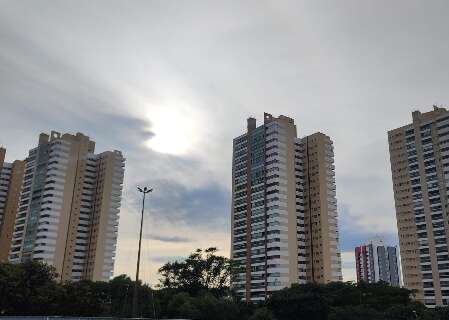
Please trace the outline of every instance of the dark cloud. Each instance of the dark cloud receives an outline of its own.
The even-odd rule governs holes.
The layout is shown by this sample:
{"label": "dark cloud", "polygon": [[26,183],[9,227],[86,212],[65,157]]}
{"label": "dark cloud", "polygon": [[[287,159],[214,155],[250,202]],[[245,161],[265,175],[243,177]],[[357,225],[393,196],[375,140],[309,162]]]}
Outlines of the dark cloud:
{"label": "dark cloud", "polygon": [[[200,226],[223,231],[227,231],[230,223],[230,192],[219,184],[211,183],[205,186],[198,186],[183,184],[170,180],[149,180],[139,184],[144,185],[148,185],[155,188],[147,199],[146,206],[148,213],[154,220],[157,226],[157,221],[169,222],[174,225],[178,224],[193,227],[198,227]],[[141,208],[139,194],[134,193],[130,195],[130,203],[136,212]]]}
{"label": "dark cloud", "polygon": [[191,242],[191,239],[187,238],[188,237],[176,236],[168,236],[152,234],[147,236],[146,239],[154,240],[163,242],[174,243],[186,243]]}
{"label": "dark cloud", "polygon": [[[356,219],[362,214],[352,212],[349,206],[342,204],[339,207],[339,225],[340,237],[341,251],[348,251],[352,252],[356,246],[362,245],[371,239],[377,237],[382,237],[387,245],[398,245],[398,239],[396,230],[394,227],[382,230],[368,229],[370,228],[356,228],[357,222],[353,220]],[[374,220],[379,218],[379,214],[373,218]],[[394,224],[394,218],[392,218],[393,222]],[[383,219],[381,215],[381,219]]]}

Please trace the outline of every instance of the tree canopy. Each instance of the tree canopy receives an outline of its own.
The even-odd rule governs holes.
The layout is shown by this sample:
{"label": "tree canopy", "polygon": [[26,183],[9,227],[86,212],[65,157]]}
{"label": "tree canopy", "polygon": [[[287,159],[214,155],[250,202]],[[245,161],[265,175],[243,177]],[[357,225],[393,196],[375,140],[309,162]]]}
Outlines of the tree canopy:
{"label": "tree canopy", "polygon": [[[449,320],[449,308],[426,309],[424,305],[412,300],[412,292],[406,289],[391,287],[385,283],[369,284],[361,284],[337,282],[324,285],[312,283],[297,285],[273,293],[266,302],[257,304],[246,303],[238,300],[229,286],[231,278],[239,267],[231,260],[217,255],[215,247],[204,250],[197,250],[184,260],[165,264],[160,270],[161,284],[157,291],[140,282],[138,284],[138,315],[142,317],[153,318],[155,314],[158,319],[182,318],[196,320],[414,320]],[[57,276],[54,269],[44,264],[32,261],[19,264],[0,263],[0,315],[15,315],[26,316],[30,315],[87,316],[131,317],[132,295],[135,282],[125,275],[120,275],[107,282],[82,281],[61,283],[55,280]]]}
{"label": "tree canopy", "polygon": [[161,275],[160,284],[162,288],[171,289],[176,289],[184,291],[194,295],[204,291],[209,291],[219,296],[223,295],[229,290],[231,277],[237,271],[238,265],[230,259],[216,255],[217,250],[214,246],[204,250],[198,249],[183,261],[168,262],[158,270]]}

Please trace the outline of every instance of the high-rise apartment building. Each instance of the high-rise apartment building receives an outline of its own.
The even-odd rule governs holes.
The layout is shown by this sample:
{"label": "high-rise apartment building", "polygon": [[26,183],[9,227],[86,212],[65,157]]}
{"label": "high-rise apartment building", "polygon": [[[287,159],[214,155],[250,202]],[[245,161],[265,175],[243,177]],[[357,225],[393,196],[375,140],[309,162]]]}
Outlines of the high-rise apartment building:
{"label": "high-rise apartment building", "polygon": [[400,286],[400,274],[398,261],[399,257],[396,247],[390,246],[385,246],[382,239],[376,238],[363,245],[359,246],[355,248],[355,256],[356,266],[357,282],[375,283],[382,281],[388,283],[393,286],[398,287]]}
{"label": "high-rise apartment building", "polygon": [[449,112],[443,108],[434,107],[433,111],[422,113],[416,110],[412,114],[412,123],[388,132],[391,166],[401,257],[403,279],[405,288],[416,290],[416,299],[423,302],[428,306],[434,306],[449,305],[449,254],[448,250],[449,232],[448,218],[449,172]]}
{"label": "high-rise apartment building", "polygon": [[302,182],[304,199],[304,214],[305,236],[306,262],[307,269],[306,280],[321,283],[326,283],[334,281],[342,281],[341,260],[339,242],[338,219],[336,194],[335,173],[333,143],[329,137],[321,133],[317,133],[304,137],[297,141],[296,150],[297,154],[303,161],[304,182]]}
{"label": "high-rise apartment building", "polygon": [[269,114],[264,114],[264,124],[257,127],[255,118],[248,118],[246,133],[234,139],[233,146],[233,157],[231,257],[243,266],[243,270],[233,281],[233,285],[239,295],[246,301],[264,300],[271,292],[299,283],[314,281],[321,283],[342,280],[337,221],[332,141],[325,134],[317,133],[299,140],[293,119],[281,115],[277,119]]}
{"label": "high-rise apartment building", "polygon": [[61,281],[86,279],[97,280],[108,280],[112,275],[115,256],[120,205],[124,172],[124,159],[120,151],[109,151],[98,154],[94,153],[95,143],[86,136],[80,133],[74,135],[51,132],[51,136],[41,133],[38,146],[30,150],[25,162],[25,170],[10,252],[10,262],[32,260],[42,261],[55,267]]}
{"label": "high-rise apartment building", "polygon": [[5,157],[6,151],[4,148],[0,148],[0,262],[7,262],[14,228],[14,223],[17,210],[24,170],[24,162],[17,160],[11,163],[5,162]]}

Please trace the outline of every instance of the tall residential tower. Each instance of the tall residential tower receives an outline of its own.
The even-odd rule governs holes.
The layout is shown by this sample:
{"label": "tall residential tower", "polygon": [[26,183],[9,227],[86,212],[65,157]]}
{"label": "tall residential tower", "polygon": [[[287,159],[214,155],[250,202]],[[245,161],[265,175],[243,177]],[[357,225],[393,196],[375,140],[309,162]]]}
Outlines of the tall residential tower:
{"label": "tall residential tower", "polygon": [[406,288],[416,290],[416,298],[430,307],[434,306],[449,305],[449,256],[448,247],[449,241],[448,208],[449,184],[449,113],[443,108],[434,107],[433,111],[422,113],[415,110],[412,114],[412,123],[388,132],[391,165],[396,212],[404,284]]}
{"label": "tall residential tower", "polygon": [[8,261],[9,252],[11,244],[12,236],[14,229],[15,216],[17,211],[24,170],[24,162],[17,160],[11,163],[5,162],[5,157],[6,151],[4,148],[0,148],[0,262],[4,262]]}
{"label": "tall residential tower", "polygon": [[86,279],[97,280],[108,280],[112,275],[116,248],[117,234],[124,170],[124,159],[120,151],[109,151],[98,154],[94,153],[95,143],[86,136],[80,133],[74,135],[51,132],[51,136],[41,133],[38,146],[30,151],[25,161],[25,170],[10,252],[10,262],[17,262],[31,260],[43,261],[55,267],[61,281]]}
{"label": "tall residential tower", "polygon": [[233,286],[244,300],[263,300],[272,292],[299,283],[310,281],[322,283],[342,280],[338,233],[332,141],[325,134],[317,133],[299,140],[293,119],[280,115],[277,119],[269,114],[264,114],[264,124],[257,127],[255,118],[248,118],[246,133],[234,139],[233,148],[233,158],[231,254],[233,259],[240,262],[244,269],[233,282]]}

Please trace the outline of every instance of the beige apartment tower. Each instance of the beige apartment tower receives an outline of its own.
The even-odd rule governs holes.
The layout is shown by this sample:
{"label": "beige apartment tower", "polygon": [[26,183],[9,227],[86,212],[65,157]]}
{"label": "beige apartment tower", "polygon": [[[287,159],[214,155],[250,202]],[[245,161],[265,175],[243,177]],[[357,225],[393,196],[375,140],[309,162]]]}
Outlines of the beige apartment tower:
{"label": "beige apartment tower", "polygon": [[269,114],[264,114],[264,123],[257,127],[255,118],[249,118],[247,122],[247,132],[233,140],[233,168],[231,222],[231,257],[242,264],[244,269],[233,281],[233,286],[240,297],[247,301],[265,300],[271,293],[296,283],[304,283],[308,281],[323,283],[342,280],[337,221],[332,140],[323,134],[317,133],[301,139],[297,138],[297,130],[293,119],[281,115],[277,118]]}
{"label": "beige apartment tower", "polygon": [[448,210],[449,180],[449,113],[443,108],[434,107],[433,111],[422,113],[416,110],[412,114],[412,123],[388,132],[391,165],[396,212],[404,286],[409,289],[416,290],[416,299],[431,307],[449,305],[449,254],[448,249],[449,239]]}
{"label": "beige apartment tower", "polygon": [[321,133],[316,133],[301,139],[304,176],[304,207],[305,241],[306,255],[308,258],[306,262],[307,270],[306,280],[321,283],[327,283],[333,281],[342,281],[340,248],[339,243],[338,218],[337,208],[333,143],[329,137]]}
{"label": "beige apartment tower", "polygon": [[10,262],[32,260],[42,261],[55,267],[61,281],[74,281],[83,279],[98,280],[108,280],[112,275],[115,257],[118,223],[124,171],[124,159],[120,151],[109,151],[98,154],[94,154],[95,142],[79,132],[75,135],[52,132],[50,135],[40,134],[38,146],[30,151],[25,161],[25,170],[10,252]]}
{"label": "beige apartment tower", "polygon": [[0,262],[7,262],[13,234],[15,218],[18,206],[24,170],[24,162],[17,160],[11,163],[5,162],[6,149],[0,147]]}

